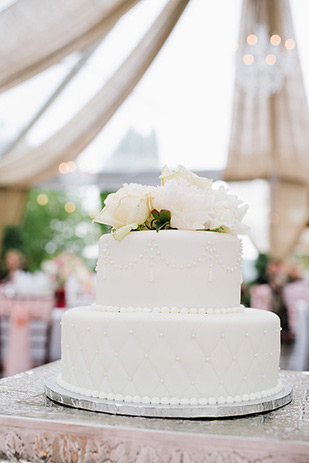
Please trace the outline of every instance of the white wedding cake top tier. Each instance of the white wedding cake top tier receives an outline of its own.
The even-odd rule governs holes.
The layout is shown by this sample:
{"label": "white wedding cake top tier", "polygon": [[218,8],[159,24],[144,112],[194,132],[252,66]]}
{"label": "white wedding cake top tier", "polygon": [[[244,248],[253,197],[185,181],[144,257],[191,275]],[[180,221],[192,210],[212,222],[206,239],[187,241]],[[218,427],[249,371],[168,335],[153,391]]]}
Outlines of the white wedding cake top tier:
{"label": "white wedding cake top tier", "polygon": [[97,288],[97,304],[105,306],[129,307],[136,308],[172,308],[193,310],[208,309],[227,309],[240,308],[241,262],[241,241],[236,237],[228,234],[200,231],[169,230],[149,231],[133,232],[120,241],[115,240],[111,234],[103,235],[100,240],[99,249]]}

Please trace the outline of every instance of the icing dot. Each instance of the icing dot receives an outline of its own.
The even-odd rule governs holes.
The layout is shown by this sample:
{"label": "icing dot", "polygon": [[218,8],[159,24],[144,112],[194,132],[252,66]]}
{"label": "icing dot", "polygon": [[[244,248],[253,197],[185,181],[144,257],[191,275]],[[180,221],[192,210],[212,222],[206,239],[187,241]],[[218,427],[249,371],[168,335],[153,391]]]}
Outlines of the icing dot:
{"label": "icing dot", "polygon": [[115,357],[118,357],[119,355],[116,351],[115,353]]}
{"label": "icing dot", "polygon": [[225,334],[223,332],[221,335],[221,338],[224,338],[225,336]]}
{"label": "icing dot", "polygon": [[245,377],[244,375],[243,380],[246,381],[247,379],[246,375]]}
{"label": "icing dot", "polygon": [[161,377],[160,382],[161,383],[165,382],[164,381]]}
{"label": "icing dot", "polygon": [[195,384],[193,380],[192,379],[191,383],[193,386]]}
{"label": "icing dot", "polygon": [[265,328],[264,333],[265,334],[267,334],[267,330]]}
{"label": "icing dot", "polygon": [[90,331],[90,327],[88,325],[87,330],[88,331]]}
{"label": "icing dot", "polygon": [[97,354],[99,354],[99,351],[97,350],[94,352]]}
{"label": "icing dot", "polygon": [[178,361],[181,359],[178,357],[177,356],[175,360]]}
{"label": "icing dot", "polygon": [[245,333],[245,337],[248,337],[250,335],[247,333]]}
{"label": "icing dot", "polygon": [[223,384],[223,380],[220,380],[219,383],[222,384]]}
{"label": "icing dot", "polygon": [[164,337],[163,333],[160,333],[159,335],[161,338]]}
{"label": "icing dot", "polygon": [[211,358],[207,357],[205,358],[206,362],[209,362],[211,360],[209,359]]}
{"label": "icing dot", "polygon": [[145,358],[148,359],[149,357],[149,355],[147,354],[145,354]]}
{"label": "icing dot", "polygon": [[107,334],[107,332],[105,330],[103,334],[104,334],[105,337]]}
{"label": "icing dot", "polygon": [[195,334],[192,334],[191,337],[194,338],[195,338]]}
{"label": "icing dot", "polygon": [[128,379],[128,381],[132,381],[132,377],[129,376]]}
{"label": "icing dot", "polygon": [[72,324],[72,328],[76,327],[74,326],[76,325]]}
{"label": "icing dot", "polygon": [[233,356],[232,359],[234,362],[236,360],[236,356]]}
{"label": "icing dot", "polygon": [[79,350],[80,351],[82,351],[82,347],[80,345]]}
{"label": "icing dot", "polygon": [[131,334],[133,334],[133,330],[132,329],[128,332]]}

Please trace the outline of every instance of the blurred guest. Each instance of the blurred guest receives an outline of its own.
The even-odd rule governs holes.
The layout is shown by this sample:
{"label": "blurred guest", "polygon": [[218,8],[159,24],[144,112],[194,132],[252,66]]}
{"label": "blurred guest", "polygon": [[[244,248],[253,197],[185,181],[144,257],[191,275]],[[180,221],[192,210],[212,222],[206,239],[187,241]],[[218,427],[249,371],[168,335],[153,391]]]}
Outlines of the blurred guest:
{"label": "blurred guest", "polygon": [[5,271],[5,275],[3,281],[4,282],[14,282],[14,280],[18,271],[22,271],[25,267],[25,259],[23,255],[20,251],[15,249],[10,249],[12,250],[7,251],[4,257]]}

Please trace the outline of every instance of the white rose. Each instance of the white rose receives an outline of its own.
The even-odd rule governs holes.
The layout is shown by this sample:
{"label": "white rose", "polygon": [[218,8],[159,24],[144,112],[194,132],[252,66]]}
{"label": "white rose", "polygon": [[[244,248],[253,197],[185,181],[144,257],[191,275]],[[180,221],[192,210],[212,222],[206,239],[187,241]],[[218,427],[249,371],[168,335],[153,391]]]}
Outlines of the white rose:
{"label": "white rose", "polygon": [[241,223],[243,218],[247,211],[248,205],[245,204],[234,195],[230,194],[227,189],[222,186],[213,190],[214,196],[213,212],[210,214],[211,218],[209,222],[205,223],[206,228],[213,230],[222,227],[225,232],[235,235],[248,233],[249,229],[247,225]]}
{"label": "white rose", "polygon": [[177,179],[181,178],[187,180],[189,185],[194,185],[201,190],[205,191],[210,189],[212,185],[212,180],[210,179],[200,177],[187,169],[180,164],[175,172],[171,172],[167,166],[165,165],[162,170],[161,176],[159,177],[163,186],[165,183],[173,179]]}
{"label": "white rose", "polygon": [[145,186],[131,183],[133,184],[126,184],[115,193],[108,195],[105,201],[105,206],[99,214],[94,219],[94,221],[111,226],[117,231],[114,234],[115,239],[121,239],[132,230],[138,228],[138,226],[144,223],[150,215],[150,196],[149,189]]}
{"label": "white rose", "polygon": [[212,211],[213,195],[211,188],[206,192],[201,190],[195,185],[190,185],[188,181],[182,178],[175,178],[168,181],[161,186],[152,189],[152,204],[153,208],[159,211],[163,209],[170,211],[171,215],[171,227],[183,230],[188,230],[205,229],[204,223],[210,220],[210,215]]}

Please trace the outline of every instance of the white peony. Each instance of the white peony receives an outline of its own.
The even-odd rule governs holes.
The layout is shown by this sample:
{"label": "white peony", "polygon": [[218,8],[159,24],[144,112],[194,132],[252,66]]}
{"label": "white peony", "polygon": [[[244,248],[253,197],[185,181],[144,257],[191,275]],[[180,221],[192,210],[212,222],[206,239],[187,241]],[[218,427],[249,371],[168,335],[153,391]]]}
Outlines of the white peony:
{"label": "white peony", "polygon": [[94,219],[94,221],[111,226],[116,230],[114,237],[119,240],[129,233],[131,230],[136,229],[148,219],[150,215],[150,188],[145,186],[131,183],[133,184],[125,184],[115,193],[108,195],[105,201],[105,206],[99,214]]}
{"label": "white peony", "polygon": [[205,191],[210,189],[212,185],[212,180],[210,179],[200,177],[187,169],[180,164],[175,172],[170,171],[168,167],[165,165],[162,170],[160,177],[162,185],[165,185],[169,181],[175,179],[179,179],[181,178],[186,180],[190,185],[194,185],[201,190]]}
{"label": "white peony", "polygon": [[243,218],[247,211],[248,205],[245,204],[234,195],[230,194],[227,189],[221,186],[217,189],[213,189],[214,198],[213,209],[210,215],[211,219],[205,225],[207,229],[215,230],[216,229],[222,227],[225,232],[235,235],[240,234],[245,234],[249,231],[249,227],[246,225],[241,223]]}
{"label": "white peony", "polygon": [[152,209],[159,211],[163,209],[171,212],[171,227],[183,230],[190,230],[205,229],[204,224],[210,220],[213,207],[213,193],[211,188],[204,192],[195,185],[191,185],[185,178],[174,178],[167,181],[162,185],[151,190],[152,198]]}

